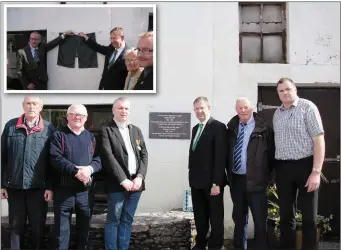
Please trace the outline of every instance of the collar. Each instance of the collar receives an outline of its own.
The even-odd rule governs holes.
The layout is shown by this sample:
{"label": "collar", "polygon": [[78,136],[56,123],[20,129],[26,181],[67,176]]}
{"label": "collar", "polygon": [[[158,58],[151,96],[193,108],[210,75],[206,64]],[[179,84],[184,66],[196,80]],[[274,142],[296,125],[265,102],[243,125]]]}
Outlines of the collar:
{"label": "collar", "polygon": [[114,118],[113,119],[114,121],[118,127],[123,129],[127,128],[130,124],[130,122],[128,121],[124,123],[125,122],[121,122]]}
{"label": "collar", "polygon": [[125,41],[123,41],[122,46],[119,48],[115,48],[115,47],[113,48],[117,50],[117,53],[119,53],[124,50],[126,45]]}
{"label": "collar", "polygon": [[253,114],[250,119],[246,122],[246,124],[241,123],[240,118],[239,120],[239,124],[242,125],[246,126],[250,124],[250,123],[254,121],[254,119]]}
{"label": "collar", "polygon": [[208,115],[207,119],[204,121],[203,122],[199,121],[199,124],[203,124],[204,126],[205,127],[207,123],[210,118],[210,115]]}
{"label": "collar", "polygon": [[79,130],[79,132],[77,132],[74,130],[67,124],[67,126],[74,134],[79,135],[85,130],[84,126],[80,128],[82,129]]}
{"label": "collar", "polygon": [[[40,131],[40,132],[44,130],[44,123],[42,118],[40,114],[39,117],[36,121],[34,126],[31,131],[34,132]],[[16,125],[16,129],[23,128],[27,130],[27,126],[25,122],[26,118],[25,119],[25,114],[22,114],[19,118]]]}
{"label": "collar", "polygon": [[[293,107],[297,107],[298,103],[300,98],[297,96],[297,97],[293,102],[291,106],[288,108],[291,109]],[[282,105],[280,107],[281,110],[287,110],[284,108],[284,104],[282,102]]]}
{"label": "collar", "polygon": [[33,53],[37,48],[38,50],[38,47],[36,48],[31,47],[31,45],[29,45],[30,48]]}

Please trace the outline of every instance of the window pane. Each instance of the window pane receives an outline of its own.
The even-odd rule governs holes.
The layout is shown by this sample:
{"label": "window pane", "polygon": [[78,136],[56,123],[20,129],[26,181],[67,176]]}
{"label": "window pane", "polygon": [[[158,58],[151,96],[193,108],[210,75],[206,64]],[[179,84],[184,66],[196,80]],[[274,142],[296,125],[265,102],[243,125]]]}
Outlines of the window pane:
{"label": "window pane", "polygon": [[272,36],[268,35],[270,36],[264,36],[263,39],[263,59],[264,63],[282,63],[283,50],[282,49],[282,37],[280,36]]}
{"label": "window pane", "polygon": [[265,4],[263,7],[263,22],[282,22],[282,6],[278,5],[269,5]]}
{"label": "window pane", "polygon": [[51,122],[57,129],[59,129],[65,126],[66,126],[66,115],[67,109],[60,109],[56,110],[50,109],[44,109],[41,113],[41,114],[43,118],[44,119]]}
{"label": "window pane", "polygon": [[282,23],[263,23],[263,32],[281,32],[283,31],[282,27]]}
{"label": "window pane", "polygon": [[242,36],[242,62],[245,63],[256,63],[260,62],[261,47],[260,36]]}
{"label": "window pane", "polygon": [[261,30],[260,25],[261,24],[255,23],[242,23],[241,30],[241,32],[256,32],[260,33]]}
{"label": "window pane", "polygon": [[260,22],[260,5],[258,5],[253,6],[241,6],[241,18],[242,22]]}
{"label": "window pane", "polygon": [[92,114],[92,118],[91,129],[99,129],[104,125],[112,121],[113,117],[111,111],[105,112],[97,111],[99,112],[93,111]]}

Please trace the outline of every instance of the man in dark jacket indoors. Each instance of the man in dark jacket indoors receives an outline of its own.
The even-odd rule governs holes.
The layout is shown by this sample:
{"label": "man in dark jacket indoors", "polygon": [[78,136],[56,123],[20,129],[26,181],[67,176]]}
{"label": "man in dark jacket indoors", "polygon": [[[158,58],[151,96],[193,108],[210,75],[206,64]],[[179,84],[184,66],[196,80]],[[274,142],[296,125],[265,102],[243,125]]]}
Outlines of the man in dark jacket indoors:
{"label": "man in dark jacket indoors", "polygon": [[232,118],[227,125],[228,129],[227,135],[228,139],[228,157],[227,172],[233,204],[233,212],[232,217],[235,224],[234,233],[233,244],[235,248],[244,250],[248,249],[247,244],[248,207],[250,207],[255,226],[255,249],[267,249],[266,230],[267,208],[267,199],[265,191],[269,183],[273,166],[274,152],[274,144],[273,131],[257,113],[253,113],[253,108],[250,100],[246,98],[239,98],[236,102],[236,109],[237,115]]}

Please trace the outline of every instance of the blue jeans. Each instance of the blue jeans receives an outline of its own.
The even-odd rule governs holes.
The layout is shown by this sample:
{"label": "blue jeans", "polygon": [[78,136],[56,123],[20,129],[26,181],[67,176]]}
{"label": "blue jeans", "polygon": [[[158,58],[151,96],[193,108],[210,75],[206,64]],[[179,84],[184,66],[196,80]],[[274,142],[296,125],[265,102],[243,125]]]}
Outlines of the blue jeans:
{"label": "blue jeans", "polygon": [[105,227],[105,248],[108,250],[128,250],[130,241],[131,231],[133,219],[141,194],[141,192],[113,192],[108,194],[108,210]]}
{"label": "blue jeans", "polygon": [[58,249],[69,249],[70,226],[70,222],[72,214],[72,210],[75,205],[76,219],[76,226],[77,248],[80,249],[86,249],[88,241],[88,236],[90,225],[90,218],[89,195],[88,191],[78,192],[72,189],[68,188],[57,188],[54,192],[54,202],[55,226]]}

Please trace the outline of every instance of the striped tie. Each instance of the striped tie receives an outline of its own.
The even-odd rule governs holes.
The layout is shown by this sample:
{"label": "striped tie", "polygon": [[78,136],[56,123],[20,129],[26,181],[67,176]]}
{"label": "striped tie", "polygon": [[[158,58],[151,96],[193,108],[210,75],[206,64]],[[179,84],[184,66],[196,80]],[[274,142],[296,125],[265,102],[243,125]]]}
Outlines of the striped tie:
{"label": "striped tie", "polygon": [[192,147],[192,151],[194,151],[200,138],[203,128],[203,124],[200,123],[199,126],[199,130],[198,135],[194,142]]}
{"label": "striped tie", "polygon": [[34,58],[35,62],[39,62],[39,60],[38,49],[34,49]]}
{"label": "striped tie", "polygon": [[111,66],[115,63],[115,58],[117,54],[118,50],[116,48],[113,53],[110,61],[108,65],[108,70],[109,70]]}
{"label": "striped tie", "polygon": [[233,172],[236,174],[240,174],[242,166],[241,165],[242,148],[243,144],[244,134],[244,125],[240,125],[242,126],[240,131],[238,135],[236,144],[234,148],[234,159]]}

